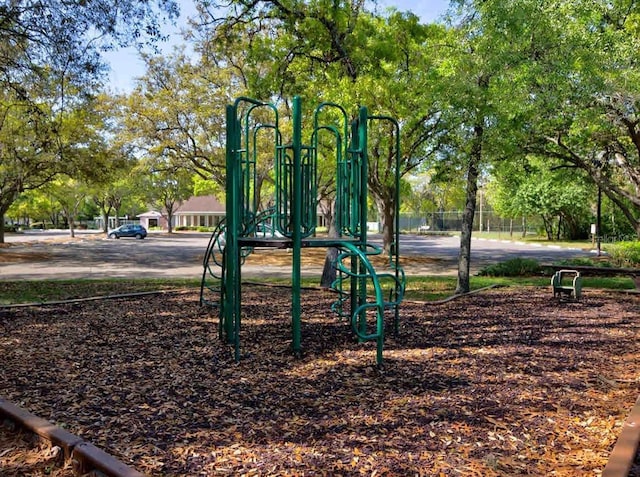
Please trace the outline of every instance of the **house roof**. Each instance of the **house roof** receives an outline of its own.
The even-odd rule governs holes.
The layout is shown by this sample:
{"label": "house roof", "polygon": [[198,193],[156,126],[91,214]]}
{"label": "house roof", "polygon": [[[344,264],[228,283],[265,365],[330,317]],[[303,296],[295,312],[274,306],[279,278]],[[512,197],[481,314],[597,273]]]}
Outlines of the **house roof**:
{"label": "house roof", "polygon": [[211,195],[199,196],[192,197],[182,203],[176,208],[175,215],[179,215],[199,213],[207,214],[206,213],[224,214],[226,210],[225,206],[220,203],[215,196]]}
{"label": "house roof", "polygon": [[162,217],[162,214],[160,212],[151,210],[153,211],[148,211],[142,214],[136,216],[139,218],[157,218]]}

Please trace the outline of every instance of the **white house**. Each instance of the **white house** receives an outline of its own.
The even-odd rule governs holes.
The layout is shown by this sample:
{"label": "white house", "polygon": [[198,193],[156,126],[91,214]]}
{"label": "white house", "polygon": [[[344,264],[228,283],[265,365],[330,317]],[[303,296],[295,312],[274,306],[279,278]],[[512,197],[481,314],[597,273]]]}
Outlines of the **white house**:
{"label": "white house", "polygon": [[[226,211],[225,206],[220,203],[214,195],[200,196],[193,197],[179,204],[174,211],[172,223],[172,228],[181,227],[214,227],[226,216]],[[140,224],[147,228],[154,227],[159,227],[165,230],[168,228],[166,210],[162,213],[155,211],[149,211],[137,216],[140,220]]]}
{"label": "white house", "polygon": [[139,215],[136,217],[139,218],[141,225],[148,229],[152,228],[156,228],[167,229],[167,218],[161,213],[157,211],[149,211]]}
{"label": "white house", "polygon": [[202,196],[192,197],[178,206],[174,212],[173,223],[174,227],[180,226],[195,227],[201,226],[206,227],[214,227],[226,216],[226,208],[212,195]]}

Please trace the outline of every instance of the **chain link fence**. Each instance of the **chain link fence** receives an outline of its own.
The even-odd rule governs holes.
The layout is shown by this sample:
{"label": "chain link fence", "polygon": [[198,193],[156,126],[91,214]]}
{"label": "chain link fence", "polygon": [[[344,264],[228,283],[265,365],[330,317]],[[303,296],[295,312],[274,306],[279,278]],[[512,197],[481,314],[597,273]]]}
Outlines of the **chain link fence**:
{"label": "chain link fence", "polygon": [[[457,232],[461,231],[463,211],[446,211],[427,214],[422,216],[407,214],[401,214],[399,219],[400,225],[400,230],[409,233],[415,232],[419,233],[427,232],[431,233],[444,232]],[[529,234],[536,232],[538,224],[534,223],[529,223],[521,218],[515,219],[502,218],[492,212],[485,212],[475,211],[473,230],[483,232],[497,232],[518,235],[522,235],[523,231]]]}

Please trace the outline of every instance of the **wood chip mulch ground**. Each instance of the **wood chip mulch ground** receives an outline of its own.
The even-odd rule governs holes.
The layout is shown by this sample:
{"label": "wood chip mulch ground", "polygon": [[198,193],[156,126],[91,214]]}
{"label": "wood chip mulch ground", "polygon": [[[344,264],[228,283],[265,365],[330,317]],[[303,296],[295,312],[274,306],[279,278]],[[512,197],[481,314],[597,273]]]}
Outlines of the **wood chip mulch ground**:
{"label": "wood chip mulch ground", "polygon": [[[305,291],[302,297],[304,356],[296,360],[290,352],[290,293],[286,288],[243,287],[242,362],[234,363],[231,348],[218,340],[216,315],[198,306],[198,295],[191,292],[0,311],[0,387],[3,397],[97,445],[125,463],[153,476],[271,476],[386,476],[429,475],[499,476],[516,475],[555,476],[598,475],[605,465],[623,423],[640,390],[639,371],[640,297],[588,290],[582,303],[554,302],[548,289],[498,289],[436,305],[406,303],[402,306],[400,335],[387,337],[384,368],[376,368],[374,343],[358,344],[346,324],[337,320],[328,309],[335,296],[327,291]],[[6,475],[27,475],[13,472],[5,449],[0,451],[0,463]]]}
{"label": "wood chip mulch ground", "polygon": [[73,477],[73,470],[70,462],[64,463],[63,452],[59,447],[53,446],[49,443],[28,432],[11,428],[0,426],[0,475],[4,476],[55,477]]}

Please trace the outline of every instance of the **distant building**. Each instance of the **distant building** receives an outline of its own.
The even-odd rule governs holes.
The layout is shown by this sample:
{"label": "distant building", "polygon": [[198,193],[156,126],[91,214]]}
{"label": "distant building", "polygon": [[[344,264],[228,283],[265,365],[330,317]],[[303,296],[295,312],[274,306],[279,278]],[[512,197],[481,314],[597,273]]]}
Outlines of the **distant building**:
{"label": "distant building", "polygon": [[179,206],[174,213],[174,227],[179,226],[196,227],[200,226],[207,227],[215,227],[226,215],[226,208],[212,195],[202,196],[192,197]]}
{"label": "distant building", "polygon": [[149,211],[144,213],[137,216],[140,221],[140,225],[141,225],[148,229],[155,228],[160,228],[164,230],[168,228],[167,223],[167,218],[161,213],[157,211]]}
{"label": "distant building", "polygon": [[[221,204],[214,195],[192,197],[179,205],[174,212],[172,223],[172,228],[181,227],[215,227],[226,216],[226,210],[224,205]],[[148,228],[160,228],[167,231],[168,226],[166,210],[162,212],[154,211],[149,211],[137,216],[140,220],[140,224]]]}

